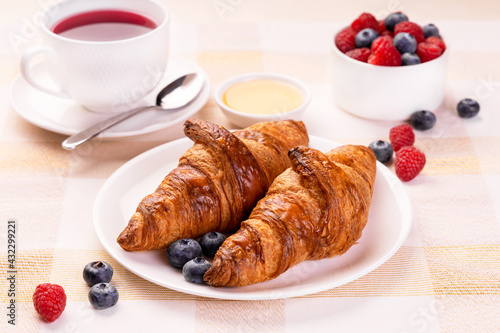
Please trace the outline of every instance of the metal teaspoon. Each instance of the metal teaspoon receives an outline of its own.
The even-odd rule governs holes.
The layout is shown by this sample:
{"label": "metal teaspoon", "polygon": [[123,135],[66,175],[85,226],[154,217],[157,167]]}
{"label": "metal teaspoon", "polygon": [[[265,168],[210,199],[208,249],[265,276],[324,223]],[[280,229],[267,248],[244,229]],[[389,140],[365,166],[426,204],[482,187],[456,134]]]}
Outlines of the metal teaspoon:
{"label": "metal teaspoon", "polygon": [[173,81],[163,88],[158,94],[156,100],[156,105],[148,106],[143,106],[121,113],[99,122],[80,132],[69,137],[62,143],[62,147],[68,150],[71,150],[91,139],[100,133],[124,120],[145,110],[155,109],[167,111],[185,106],[197,96],[201,90],[203,85],[203,77],[196,73],[191,73],[182,76]]}

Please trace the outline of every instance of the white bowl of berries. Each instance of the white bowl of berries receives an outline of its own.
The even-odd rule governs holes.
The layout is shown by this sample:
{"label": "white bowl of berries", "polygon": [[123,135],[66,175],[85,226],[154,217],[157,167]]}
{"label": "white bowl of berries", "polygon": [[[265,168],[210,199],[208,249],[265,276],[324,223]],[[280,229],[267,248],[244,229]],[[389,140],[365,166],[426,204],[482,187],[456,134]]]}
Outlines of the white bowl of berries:
{"label": "white bowl of berries", "polygon": [[433,23],[422,26],[410,21],[405,14],[398,12],[391,14],[380,22],[370,13],[363,13],[347,27],[335,34],[332,49],[332,90],[334,102],[342,109],[360,117],[379,120],[407,120],[415,111],[424,110],[433,111],[439,107],[444,99],[446,84],[446,74],[448,58],[448,49],[437,28]]}

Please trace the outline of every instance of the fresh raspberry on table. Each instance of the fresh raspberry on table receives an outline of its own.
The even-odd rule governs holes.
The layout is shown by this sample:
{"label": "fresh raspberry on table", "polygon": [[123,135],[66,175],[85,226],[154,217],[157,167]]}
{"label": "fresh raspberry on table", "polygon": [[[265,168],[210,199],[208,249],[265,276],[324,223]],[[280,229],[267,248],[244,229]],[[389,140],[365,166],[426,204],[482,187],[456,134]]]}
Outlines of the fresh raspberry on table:
{"label": "fresh raspberry on table", "polygon": [[358,49],[351,50],[345,53],[348,56],[356,60],[361,61],[366,63],[367,62],[369,57],[372,53],[370,49],[368,48],[356,48]]}
{"label": "fresh raspberry on table", "polygon": [[441,48],[443,53],[446,49],[446,45],[444,41],[440,38],[435,36],[431,36],[431,37],[426,38],[425,43],[428,44],[432,44],[437,46]]}
{"label": "fresh raspberry on table", "polygon": [[415,178],[423,169],[426,163],[426,158],[424,153],[418,149],[412,146],[405,146],[400,149],[396,152],[395,165],[395,171],[398,178],[403,181],[409,181]]}
{"label": "fresh raspberry on table", "polygon": [[43,319],[49,322],[52,322],[59,318],[65,308],[66,304],[66,295],[64,289],[60,285],[48,283],[44,283],[37,286],[34,293],[32,298],[35,309],[40,315]]}
{"label": "fresh raspberry on table", "polygon": [[430,61],[439,57],[443,52],[442,48],[439,46],[434,44],[426,43],[419,43],[416,52],[419,57],[421,61],[421,63],[424,63]]}
{"label": "fresh raspberry on table", "polygon": [[425,42],[425,36],[423,30],[421,26],[413,22],[405,21],[404,21],[395,25],[394,30],[394,36],[395,36],[399,33],[404,32],[409,33],[414,36],[417,42],[418,43]]}
{"label": "fresh raspberry on table", "polygon": [[369,13],[363,13],[351,23],[351,27],[353,31],[358,32],[366,28],[370,28],[376,31],[377,32],[379,32],[379,23],[373,15]]}
{"label": "fresh raspberry on table", "polygon": [[[375,65],[386,66],[400,66],[402,63],[401,55],[392,42],[392,37],[385,36],[377,38],[372,44],[372,56],[371,54],[368,59],[368,63]],[[375,47],[373,44],[375,42]]]}
{"label": "fresh raspberry on table", "polygon": [[355,41],[356,32],[354,32],[349,26],[338,33],[335,37],[335,44],[340,51],[344,53],[345,53],[356,48]]}
{"label": "fresh raspberry on table", "polygon": [[391,145],[396,152],[400,149],[405,146],[413,146],[415,139],[415,135],[412,128],[409,124],[401,124],[390,129],[389,137]]}

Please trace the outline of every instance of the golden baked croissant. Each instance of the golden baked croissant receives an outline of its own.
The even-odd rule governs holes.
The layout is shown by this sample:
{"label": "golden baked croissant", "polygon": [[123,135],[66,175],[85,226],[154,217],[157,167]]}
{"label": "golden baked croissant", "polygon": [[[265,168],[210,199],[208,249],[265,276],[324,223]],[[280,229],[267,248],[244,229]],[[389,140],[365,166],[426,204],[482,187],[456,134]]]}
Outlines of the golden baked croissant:
{"label": "golden baked croissant", "polygon": [[173,241],[184,238],[194,238],[211,231],[232,232],[238,229],[241,221],[247,218],[257,201],[263,197],[275,177],[291,165],[287,152],[296,145],[307,145],[309,140],[305,126],[302,122],[290,120],[258,123],[242,130],[231,132],[220,126],[201,120],[187,120],[184,125],[185,135],[194,141],[194,145],[186,151],[180,159],[177,167],[168,174],[154,192],[142,199],[127,226],[116,240],[123,249],[133,251],[160,249],[168,247]]}
{"label": "golden baked croissant", "polygon": [[210,285],[218,287],[227,286],[243,286],[276,278],[291,267],[305,260],[315,260],[332,257],[346,252],[360,237],[368,219],[376,171],[376,158],[369,148],[361,146],[345,145],[324,154],[315,149],[304,147],[296,147],[290,150],[289,155],[293,165],[276,178],[264,198],[260,200],[252,212],[248,220],[242,222],[239,230],[226,239],[216,254],[211,267],[204,275],[204,280]]}

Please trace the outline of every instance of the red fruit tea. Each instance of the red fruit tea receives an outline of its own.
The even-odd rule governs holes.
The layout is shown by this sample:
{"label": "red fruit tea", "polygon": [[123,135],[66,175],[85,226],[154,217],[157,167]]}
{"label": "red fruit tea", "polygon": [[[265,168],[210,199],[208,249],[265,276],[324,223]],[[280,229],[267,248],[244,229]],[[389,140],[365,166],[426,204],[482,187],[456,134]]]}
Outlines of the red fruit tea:
{"label": "red fruit tea", "polygon": [[55,33],[63,37],[85,41],[110,41],[127,39],[142,35],[156,28],[157,24],[152,20],[142,15],[126,11],[108,9],[110,10],[98,10],[79,13],[66,18],[60,21],[53,26],[51,30]]}

